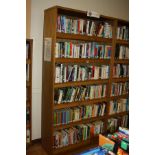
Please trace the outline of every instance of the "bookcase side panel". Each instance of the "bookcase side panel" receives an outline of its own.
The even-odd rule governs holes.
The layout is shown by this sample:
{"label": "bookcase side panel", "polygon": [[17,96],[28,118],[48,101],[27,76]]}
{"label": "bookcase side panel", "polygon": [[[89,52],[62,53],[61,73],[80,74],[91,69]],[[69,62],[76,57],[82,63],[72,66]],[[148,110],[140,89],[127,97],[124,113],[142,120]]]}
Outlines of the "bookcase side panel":
{"label": "bookcase side panel", "polygon": [[[43,64],[42,83],[42,144],[43,146],[50,155],[52,152],[52,147],[53,143],[52,139],[53,127],[52,129],[53,118],[52,114],[53,109],[54,93],[53,87],[54,75],[53,69],[54,67],[54,55],[55,45],[56,23],[56,8],[51,8],[53,9],[47,10],[44,13],[44,31],[43,50]],[[45,50],[50,50],[50,51],[51,52],[46,55],[49,56],[50,59],[46,58],[45,56]],[[48,39],[48,41],[51,41],[50,44],[48,42],[48,46],[51,46],[46,48],[45,45],[45,40]],[[46,52],[50,52],[48,51],[46,51]]]}
{"label": "bookcase side panel", "polygon": [[[112,40],[112,50],[110,62],[110,73],[108,87],[108,95],[109,99],[110,99],[111,90],[112,78],[113,74],[112,76],[113,70],[114,56],[115,51],[115,47],[116,39],[115,40],[116,34],[116,29],[117,25],[116,20],[113,20],[113,26],[112,33],[113,31]],[[105,121],[105,131],[107,132],[108,121],[108,117],[107,117],[107,119]],[[109,100],[107,106],[107,114],[106,112],[107,115],[108,116],[110,105],[109,107],[109,102],[111,101]]]}

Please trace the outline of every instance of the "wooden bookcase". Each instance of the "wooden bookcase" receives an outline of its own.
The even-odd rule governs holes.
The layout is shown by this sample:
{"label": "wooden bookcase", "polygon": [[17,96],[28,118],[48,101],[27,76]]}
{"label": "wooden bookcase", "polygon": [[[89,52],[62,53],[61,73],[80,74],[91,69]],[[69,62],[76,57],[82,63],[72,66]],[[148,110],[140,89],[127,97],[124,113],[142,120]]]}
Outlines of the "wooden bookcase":
{"label": "wooden bookcase", "polygon": [[33,40],[31,39],[26,39],[26,141],[27,147],[30,143],[31,144],[32,128],[32,60],[33,44]]}
{"label": "wooden bookcase", "polygon": [[[77,151],[88,148],[92,146],[97,146],[98,142],[98,135],[84,141],[74,144],[59,148],[53,148],[53,135],[54,131],[75,126],[75,125],[89,123],[98,120],[104,121],[104,131],[103,135],[107,133],[108,123],[108,119],[115,117],[121,117],[125,115],[128,115],[128,111],[117,113],[110,115],[109,112],[110,104],[108,103],[112,100],[117,100],[121,98],[128,98],[128,93],[115,96],[111,96],[111,87],[112,83],[127,82],[129,81],[129,77],[123,77],[113,78],[113,66],[116,64],[120,64],[129,65],[129,59],[115,59],[115,55],[116,45],[120,45],[124,46],[129,47],[129,42],[125,40],[117,39],[117,26],[129,26],[128,21],[121,20],[114,18],[100,15],[100,18],[96,18],[87,16],[87,12],[66,8],[59,6],[55,6],[44,11],[44,18],[43,51],[43,63],[42,86],[42,144],[46,151],[50,154],[60,154],[65,153],[69,155],[75,153],[75,149]],[[55,58],[56,44],[59,39],[66,40],[72,40],[88,42],[94,42],[106,44],[110,44],[112,46],[111,59],[101,59],[79,58]],[[69,82],[59,83],[55,83],[55,70],[56,64],[90,64],[109,65],[110,69],[110,74],[108,79],[104,79],[80,81]],[[67,33],[57,32],[57,19],[58,15],[62,15],[74,18],[86,19],[98,21],[108,21],[112,26],[112,38],[106,38],[94,36],[90,36],[81,34],[71,34]],[[77,101],[69,103],[55,104],[54,101],[55,89],[73,86],[87,85],[91,85],[94,84],[107,84],[108,91],[106,97],[102,98],[95,99],[83,101]],[[65,108],[69,108],[82,105],[92,105],[96,103],[105,102],[106,102],[106,111],[104,116],[95,117],[81,120],[67,124],[61,124],[54,127],[54,110],[59,110]]]}

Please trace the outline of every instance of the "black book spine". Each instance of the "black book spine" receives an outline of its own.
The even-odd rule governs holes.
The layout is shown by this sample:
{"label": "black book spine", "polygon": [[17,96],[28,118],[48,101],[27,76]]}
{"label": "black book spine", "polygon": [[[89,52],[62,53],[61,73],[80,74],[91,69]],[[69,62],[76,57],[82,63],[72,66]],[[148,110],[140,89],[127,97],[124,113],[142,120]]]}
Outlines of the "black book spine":
{"label": "black book spine", "polygon": [[120,46],[118,45],[116,45],[115,55],[115,59],[118,59],[119,57]]}

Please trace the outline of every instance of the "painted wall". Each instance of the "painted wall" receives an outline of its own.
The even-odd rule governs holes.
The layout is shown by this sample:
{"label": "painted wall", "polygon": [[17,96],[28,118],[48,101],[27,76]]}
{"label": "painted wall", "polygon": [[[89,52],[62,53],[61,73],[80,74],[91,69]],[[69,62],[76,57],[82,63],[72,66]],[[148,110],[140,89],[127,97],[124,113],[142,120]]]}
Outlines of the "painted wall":
{"label": "painted wall", "polygon": [[32,139],[36,139],[41,138],[41,94],[42,88],[41,90],[42,84],[42,51],[43,31],[43,25],[44,9],[46,9],[55,5],[58,5],[71,8],[87,11],[87,10],[91,10],[107,16],[110,16],[127,20],[129,19],[129,0],[31,0],[31,32],[30,37],[34,40],[33,51],[33,63],[32,92]]}
{"label": "painted wall", "polygon": [[26,0],[26,38],[30,38],[30,30],[31,22],[30,24],[31,20],[31,0]]}

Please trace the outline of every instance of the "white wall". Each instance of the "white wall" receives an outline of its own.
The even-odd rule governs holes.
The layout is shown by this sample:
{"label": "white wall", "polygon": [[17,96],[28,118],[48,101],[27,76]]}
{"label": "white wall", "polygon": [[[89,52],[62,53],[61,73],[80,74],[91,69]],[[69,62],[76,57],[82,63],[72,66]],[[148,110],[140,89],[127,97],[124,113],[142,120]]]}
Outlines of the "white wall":
{"label": "white wall", "polygon": [[86,11],[89,10],[95,11],[101,14],[127,20],[129,19],[129,0],[32,0],[31,9],[31,27],[30,38],[34,39],[33,44],[34,42],[33,49],[33,63],[32,92],[32,140],[35,139],[41,138],[41,102],[42,72],[42,50],[43,30],[43,21],[44,9],[46,9],[55,5],[65,6],[66,7],[73,8]]}

